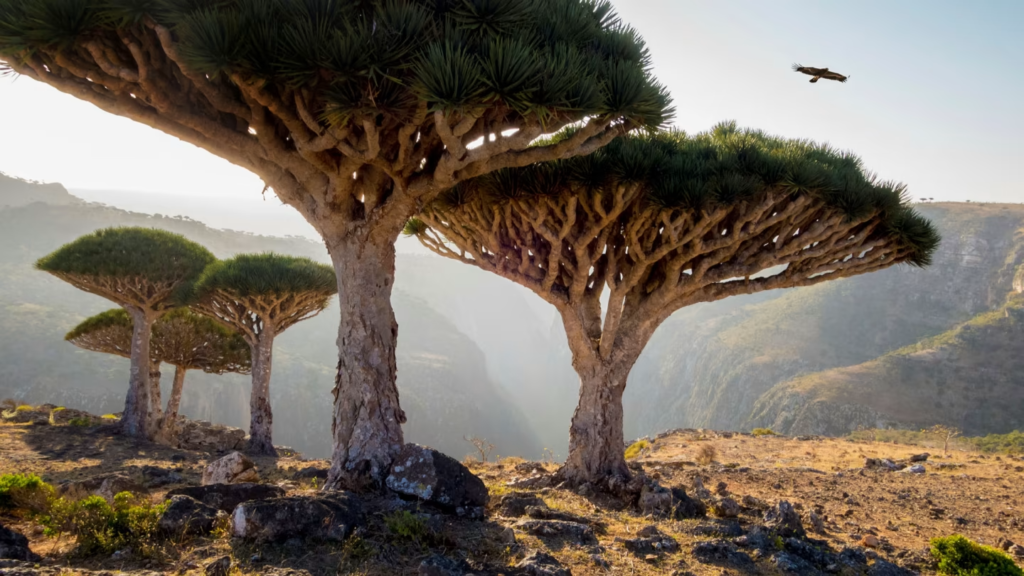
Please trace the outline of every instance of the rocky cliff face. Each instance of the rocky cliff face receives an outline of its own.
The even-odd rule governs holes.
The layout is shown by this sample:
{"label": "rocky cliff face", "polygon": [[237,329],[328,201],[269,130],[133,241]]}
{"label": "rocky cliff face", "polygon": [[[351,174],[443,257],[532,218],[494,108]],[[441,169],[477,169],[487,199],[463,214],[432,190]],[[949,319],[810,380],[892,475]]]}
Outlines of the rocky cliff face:
{"label": "rocky cliff face", "polygon": [[[798,400],[791,396],[780,396],[771,404],[764,398],[775,386],[804,374],[864,363],[943,332],[975,316],[1001,306],[1014,283],[1014,275],[1024,259],[1024,205],[935,204],[920,209],[938,225],[944,240],[932,266],[926,269],[898,268],[803,289],[781,291],[756,298],[742,297],[680,311],[656,334],[633,374],[627,392],[627,436],[632,437],[671,427],[705,427],[740,430],[751,425],[750,416],[757,406],[758,422],[776,421],[772,410],[793,415]],[[803,420],[819,422],[816,429],[847,430],[851,426],[884,424],[888,418],[853,402],[802,408]]]}

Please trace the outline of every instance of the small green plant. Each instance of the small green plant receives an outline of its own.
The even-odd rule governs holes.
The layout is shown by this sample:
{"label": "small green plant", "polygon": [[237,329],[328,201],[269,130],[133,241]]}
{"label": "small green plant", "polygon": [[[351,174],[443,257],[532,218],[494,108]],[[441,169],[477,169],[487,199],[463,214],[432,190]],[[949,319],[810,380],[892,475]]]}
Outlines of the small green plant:
{"label": "small green plant", "polygon": [[0,477],[0,510],[26,510],[33,513],[42,513],[46,511],[54,493],[53,488],[39,477],[33,474],[5,474]]}
{"label": "small green plant", "polygon": [[81,427],[86,427],[91,426],[92,423],[90,418],[86,417],[76,417],[68,420],[68,425],[72,426]]}
{"label": "small green plant", "polygon": [[427,528],[425,520],[420,516],[409,511],[405,510],[394,512],[384,517],[385,524],[389,532],[394,536],[402,540],[420,541],[427,533]]}
{"label": "small green plant", "polygon": [[785,546],[785,543],[783,539],[780,535],[776,535],[773,540],[773,544],[777,550],[784,550]]}
{"label": "small green plant", "polygon": [[358,535],[354,535],[347,539],[342,549],[342,555],[348,560],[359,563],[369,559],[375,555],[376,551],[365,539]]}
{"label": "small green plant", "polygon": [[29,405],[20,405],[14,410],[17,412],[21,412],[34,411],[34,407],[33,407]]}
{"label": "small green plant", "polygon": [[1024,576],[1024,572],[1018,567],[1010,557],[998,549],[976,543],[961,535],[956,534],[946,537],[939,537],[931,540],[931,553],[938,562],[938,573],[950,576]]}
{"label": "small green plant", "polygon": [[774,436],[778,434],[769,428],[756,428],[751,431],[752,435],[756,437],[767,436]]}
{"label": "small green plant", "polygon": [[624,457],[628,460],[640,457],[650,446],[650,442],[645,439],[641,439],[632,444],[625,450]]}
{"label": "small green plant", "polygon": [[147,500],[139,498],[126,491],[115,495],[113,506],[99,496],[91,496],[78,501],[70,501],[61,497],[52,503],[49,516],[42,519],[46,534],[54,538],[67,533],[76,538],[79,553],[86,555],[107,554],[129,547],[138,555],[147,556],[154,546],[158,520],[166,505],[154,505]]}

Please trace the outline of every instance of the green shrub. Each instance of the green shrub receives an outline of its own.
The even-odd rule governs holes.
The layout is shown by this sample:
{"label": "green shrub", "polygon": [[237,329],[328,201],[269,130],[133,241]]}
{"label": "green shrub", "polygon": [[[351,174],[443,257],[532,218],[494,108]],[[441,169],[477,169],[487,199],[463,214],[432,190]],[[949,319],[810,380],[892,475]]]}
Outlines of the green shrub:
{"label": "green shrub", "polygon": [[389,532],[394,536],[400,539],[405,540],[420,541],[427,533],[427,528],[425,520],[420,516],[409,511],[404,510],[394,512],[384,517],[385,524]]}
{"label": "green shrub", "polygon": [[53,502],[49,516],[42,520],[48,536],[66,534],[76,538],[79,553],[84,555],[107,554],[129,547],[138,554],[146,556],[154,546],[158,520],[166,505],[154,505],[127,492],[115,495],[113,506],[99,496],[91,496],[78,501],[72,501],[62,498]]}
{"label": "green shrub", "polygon": [[778,434],[769,428],[756,428],[751,431],[752,435],[756,437],[765,436],[774,436]]}
{"label": "green shrub", "polygon": [[53,488],[39,477],[33,474],[5,474],[0,477],[0,510],[25,510],[35,513],[46,513],[54,492]]}
{"label": "green shrub", "polygon": [[73,426],[82,427],[86,427],[91,426],[92,422],[90,418],[86,417],[76,417],[68,420],[68,425]]}
{"label": "green shrub", "polygon": [[1024,571],[1017,567],[1010,557],[998,549],[976,543],[963,536],[954,534],[950,536],[931,539],[931,553],[938,561],[938,573],[951,576],[1024,576]]}
{"label": "green shrub", "polygon": [[35,408],[29,405],[20,405],[14,410],[17,412],[22,412],[33,411],[36,409]]}
{"label": "green shrub", "polygon": [[641,439],[629,446],[625,451],[624,455],[625,459],[633,459],[639,457],[643,451],[647,450],[650,446],[650,442],[645,439]]}
{"label": "green shrub", "polygon": [[1014,431],[1006,434],[992,434],[982,437],[965,438],[964,440],[970,443],[981,452],[990,453],[1006,453],[1011,454],[1024,453],[1024,434],[1020,431]]}

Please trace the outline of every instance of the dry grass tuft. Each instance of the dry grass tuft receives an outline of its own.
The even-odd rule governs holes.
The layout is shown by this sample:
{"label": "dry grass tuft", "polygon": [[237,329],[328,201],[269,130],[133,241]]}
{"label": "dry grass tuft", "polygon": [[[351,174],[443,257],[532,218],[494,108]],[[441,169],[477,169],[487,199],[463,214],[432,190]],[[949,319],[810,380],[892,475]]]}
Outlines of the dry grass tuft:
{"label": "dry grass tuft", "polygon": [[698,451],[696,458],[697,463],[704,466],[710,465],[714,461],[717,456],[717,451],[715,447],[709,444],[704,444]]}

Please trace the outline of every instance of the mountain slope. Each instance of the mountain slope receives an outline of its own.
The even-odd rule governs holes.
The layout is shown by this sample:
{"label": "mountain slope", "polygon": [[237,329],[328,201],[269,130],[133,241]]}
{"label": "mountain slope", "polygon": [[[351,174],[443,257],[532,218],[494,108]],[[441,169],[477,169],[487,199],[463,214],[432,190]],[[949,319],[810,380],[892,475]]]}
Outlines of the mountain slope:
{"label": "mountain slope", "polygon": [[766,426],[788,434],[844,434],[859,427],[879,427],[922,428],[940,423],[957,426],[970,436],[1024,429],[1024,294],[1017,294],[1002,308],[977,316],[951,330],[866,363],[807,375],[776,386],[756,404],[749,426]]}

